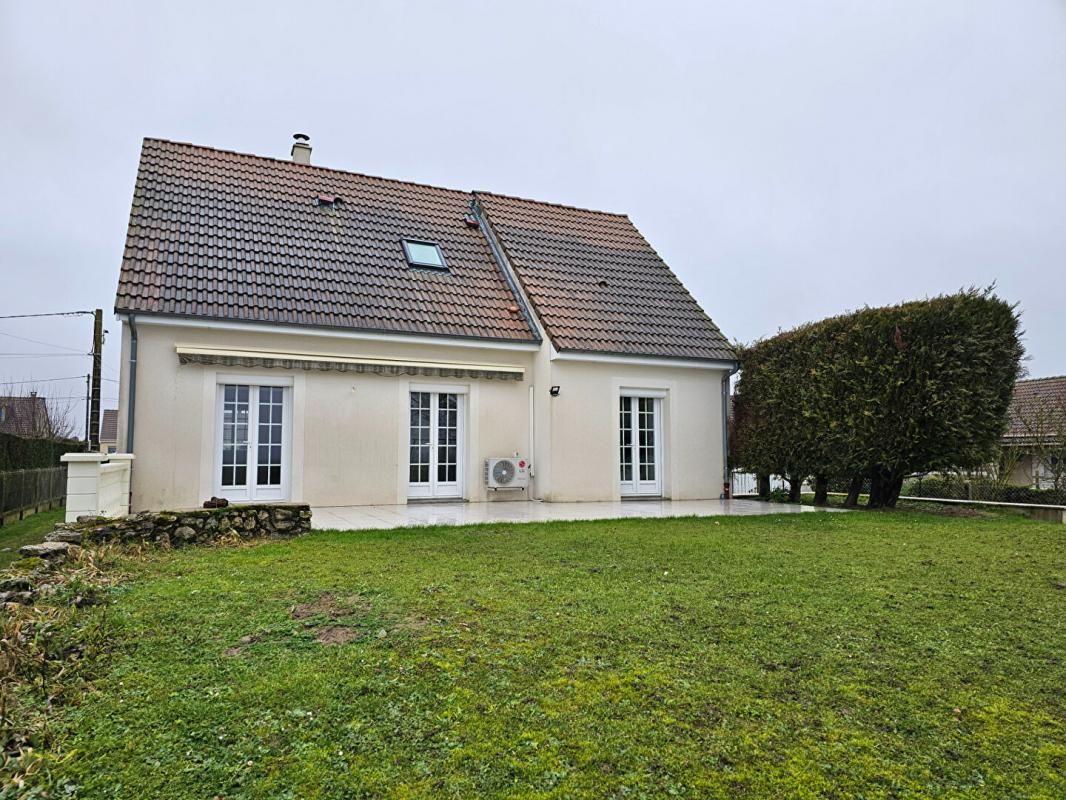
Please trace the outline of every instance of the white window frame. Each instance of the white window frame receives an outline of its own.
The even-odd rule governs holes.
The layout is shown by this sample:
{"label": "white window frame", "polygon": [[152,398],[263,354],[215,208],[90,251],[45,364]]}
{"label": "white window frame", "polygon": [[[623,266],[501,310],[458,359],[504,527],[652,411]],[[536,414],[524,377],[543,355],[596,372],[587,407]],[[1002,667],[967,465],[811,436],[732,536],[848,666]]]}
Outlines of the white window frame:
{"label": "white window frame", "polygon": [[[646,389],[622,387],[615,405],[615,425],[618,431],[615,472],[621,498],[627,499],[663,496],[664,479],[665,445],[663,430],[664,401],[668,393],[664,390]],[[639,477],[639,457],[638,420],[637,401],[641,399],[651,399],[653,404],[654,428],[653,426],[655,479],[651,481],[642,481]],[[623,399],[630,399],[631,441],[629,445],[631,455],[632,479],[627,481],[621,479],[621,430],[620,425],[621,403]]]}
{"label": "white window frame", "polygon": [[[291,497],[293,454],[293,399],[294,393],[292,377],[227,374],[216,374],[215,422],[212,442],[214,471],[212,481],[214,494],[236,503],[277,502],[288,501]],[[247,483],[242,487],[223,487],[222,482],[222,451],[224,390],[226,385],[243,385],[249,387],[249,455],[247,467]],[[258,427],[259,401],[257,389],[262,388],[283,388],[282,425],[282,481],[280,486],[257,487],[256,480],[258,461]]]}
{"label": "white window frame", "polygon": [[[410,383],[405,395],[404,426],[405,455],[403,466],[408,500],[460,500],[466,497],[467,430],[468,386],[439,384],[422,384]],[[454,394],[457,400],[456,473],[455,490],[440,494],[437,477],[436,442],[438,429],[437,404],[439,400],[431,399],[430,414],[430,454],[429,473],[430,479],[428,483],[410,481],[410,395],[415,392],[428,393],[435,399],[442,394]],[[451,486],[454,482],[448,481],[446,485]]]}

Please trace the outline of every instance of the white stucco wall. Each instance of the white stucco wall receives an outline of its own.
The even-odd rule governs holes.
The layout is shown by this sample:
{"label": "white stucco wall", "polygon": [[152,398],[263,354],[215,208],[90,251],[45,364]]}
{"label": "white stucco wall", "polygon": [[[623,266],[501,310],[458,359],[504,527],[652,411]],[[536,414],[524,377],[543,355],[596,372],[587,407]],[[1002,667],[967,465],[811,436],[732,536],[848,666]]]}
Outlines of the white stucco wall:
{"label": "white stucco wall", "polygon": [[[673,499],[702,499],[719,497],[722,490],[721,380],[725,373],[720,369],[638,366],[617,363],[551,360],[548,384],[560,386],[559,397],[546,397],[547,421],[538,437],[538,449],[549,453],[546,479],[538,486],[544,500],[569,501],[592,499],[619,499],[619,399],[625,389],[642,389],[666,393],[662,400],[663,496]],[[540,469],[545,465],[541,456]]]}
{"label": "white stucco wall", "polygon": [[[251,379],[257,376],[292,377],[291,499],[318,505],[394,504],[407,502],[408,392],[415,386],[456,387],[466,392],[465,498],[475,501],[539,498],[558,501],[614,499],[618,497],[618,397],[622,386],[663,390],[664,495],[677,499],[719,497],[722,482],[721,411],[721,370],[552,360],[547,344],[538,352],[362,340],[281,332],[258,332],[147,324],[138,319],[138,355],[132,507],[136,510],[195,506],[215,493],[216,393],[220,375]],[[474,380],[273,369],[251,369],[179,364],[175,344],[442,361],[508,365],[526,369],[525,381]],[[483,486],[483,459],[517,453],[532,459],[534,478],[529,492],[492,493]],[[129,377],[129,327],[124,324],[118,439],[125,449]],[[550,398],[549,386],[560,385],[560,397]]]}

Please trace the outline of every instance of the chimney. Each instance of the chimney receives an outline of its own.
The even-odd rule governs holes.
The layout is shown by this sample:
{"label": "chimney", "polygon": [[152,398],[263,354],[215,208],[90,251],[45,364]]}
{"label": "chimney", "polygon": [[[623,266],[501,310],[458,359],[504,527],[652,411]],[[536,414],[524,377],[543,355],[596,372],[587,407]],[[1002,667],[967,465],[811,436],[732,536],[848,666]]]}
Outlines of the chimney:
{"label": "chimney", "polygon": [[306,164],[311,164],[310,158],[312,149],[309,143],[310,136],[302,133],[295,133],[293,136],[294,142],[291,149],[292,160],[297,163]]}

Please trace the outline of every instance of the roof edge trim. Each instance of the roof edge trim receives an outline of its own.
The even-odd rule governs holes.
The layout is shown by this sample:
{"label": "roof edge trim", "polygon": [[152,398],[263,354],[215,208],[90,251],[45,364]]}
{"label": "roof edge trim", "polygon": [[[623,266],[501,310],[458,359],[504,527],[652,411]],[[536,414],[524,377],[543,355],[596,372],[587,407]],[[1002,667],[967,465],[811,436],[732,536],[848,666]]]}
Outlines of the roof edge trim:
{"label": "roof edge trim", "polygon": [[115,315],[122,321],[135,314],[139,326],[165,326],[297,335],[320,337],[390,342],[401,344],[430,344],[434,345],[535,352],[541,347],[540,343],[533,340],[508,340],[496,338],[465,337],[447,334],[411,334],[400,332],[367,331],[348,328],[333,328],[292,324],[231,320],[209,317],[196,317],[115,309]]}

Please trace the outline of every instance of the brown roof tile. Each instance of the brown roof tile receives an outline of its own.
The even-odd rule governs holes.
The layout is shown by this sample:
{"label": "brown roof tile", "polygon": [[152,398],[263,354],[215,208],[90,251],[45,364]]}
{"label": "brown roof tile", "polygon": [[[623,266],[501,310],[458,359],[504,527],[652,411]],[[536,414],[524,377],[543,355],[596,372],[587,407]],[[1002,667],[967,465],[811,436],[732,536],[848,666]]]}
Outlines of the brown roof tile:
{"label": "brown roof tile", "polygon": [[626,216],[479,192],[474,193],[550,339],[557,349],[635,355],[732,360],[737,357],[726,338]]}
{"label": "brown roof tile", "polygon": [[101,416],[99,438],[101,442],[110,443],[117,443],[118,418],[118,413],[117,409],[103,409]]}
{"label": "brown roof tile", "polygon": [[[116,301],[116,312],[156,313],[405,333],[529,341],[539,338],[525,317],[509,310],[519,304],[480,229],[465,222],[471,201],[476,198],[555,348],[562,350],[701,359],[735,359],[729,343],[627,217],[486,193],[475,194],[148,138],[143,147]],[[409,269],[400,242],[404,237],[439,242],[450,268],[448,273]],[[324,195],[339,198],[335,203],[321,202]]]}
{"label": "brown roof tile", "polygon": [[35,395],[17,396],[0,397],[0,433],[26,437],[40,437],[47,436],[49,432],[49,424],[46,398]]}
{"label": "brown roof tile", "polygon": [[1036,379],[1020,380],[1016,382],[1012,401],[1009,412],[1010,422],[1006,437],[1012,439],[1026,439],[1033,440],[1060,437],[1066,433],[1066,375]]}
{"label": "brown roof tile", "polygon": [[[525,320],[508,312],[515,299],[481,232],[464,224],[471,196],[463,192],[371,177],[291,162],[147,138],[143,146],[116,300],[116,312],[142,312],[405,333],[529,341],[537,338]],[[400,239],[421,238],[439,243],[450,267],[448,274],[412,269],[406,264]],[[318,204],[323,193],[341,198],[335,205]]]}

